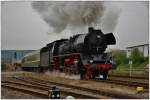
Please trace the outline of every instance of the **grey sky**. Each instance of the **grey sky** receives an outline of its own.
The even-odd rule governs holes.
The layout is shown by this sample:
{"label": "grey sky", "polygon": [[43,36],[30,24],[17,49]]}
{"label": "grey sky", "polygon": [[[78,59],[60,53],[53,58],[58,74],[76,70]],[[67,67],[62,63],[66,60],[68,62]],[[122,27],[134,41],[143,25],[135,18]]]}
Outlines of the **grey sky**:
{"label": "grey sky", "polygon": [[[53,41],[57,39],[68,37],[71,35],[68,30],[64,30],[62,34],[47,34],[50,30],[47,23],[44,22],[38,13],[33,10],[31,6],[31,2],[27,1],[4,1],[6,2],[2,2],[2,12],[1,14],[2,18],[1,23],[2,21],[1,45],[2,49],[20,49],[18,50],[27,49],[38,49],[44,46],[48,43]],[[128,46],[138,45],[148,43],[149,39],[149,16],[148,12],[149,12],[148,2],[128,1],[124,2],[110,2],[118,6],[121,10],[120,17],[119,17],[117,25],[115,29],[114,34],[117,40],[117,45],[111,47],[116,48],[124,49]],[[84,29],[84,33],[86,32]]]}

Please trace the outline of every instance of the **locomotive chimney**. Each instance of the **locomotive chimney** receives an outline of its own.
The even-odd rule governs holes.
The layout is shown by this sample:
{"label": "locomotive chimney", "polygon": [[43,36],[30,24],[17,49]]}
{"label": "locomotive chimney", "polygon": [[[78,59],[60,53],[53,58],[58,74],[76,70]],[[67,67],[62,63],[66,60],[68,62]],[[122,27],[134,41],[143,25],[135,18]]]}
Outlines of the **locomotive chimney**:
{"label": "locomotive chimney", "polygon": [[89,27],[88,30],[90,34],[94,29],[93,27]]}

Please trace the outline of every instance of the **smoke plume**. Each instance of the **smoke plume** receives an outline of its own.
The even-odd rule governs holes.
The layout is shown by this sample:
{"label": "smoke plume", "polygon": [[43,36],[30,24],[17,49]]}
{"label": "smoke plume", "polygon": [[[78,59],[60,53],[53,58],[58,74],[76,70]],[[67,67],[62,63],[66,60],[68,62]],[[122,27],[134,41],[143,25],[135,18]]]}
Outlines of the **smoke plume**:
{"label": "smoke plume", "polygon": [[101,17],[101,22],[100,23],[102,31],[108,33],[109,32],[113,32],[115,29],[117,25],[121,11],[121,7],[120,9],[119,6],[113,2],[105,2],[105,9],[106,7],[105,12],[102,18]]}
{"label": "smoke plume", "polygon": [[[101,19],[103,16],[105,12],[105,8],[104,3],[103,1],[36,1],[32,2],[32,8],[36,10],[41,16],[46,23],[51,27],[52,27],[53,31],[53,32],[57,33],[61,33],[61,32],[69,27],[71,28],[69,29],[77,28],[77,27],[79,28],[87,26],[94,26],[98,24],[99,24],[102,26],[98,28],[100,28],[103,26],[101,22]],[[106,25],[110,26],[108,22],[107,24],[107,19],[103,18],[105,20],[103,24],[105,24],[106,23],[105,27],[108,27]],[[109,14],[109,20],[110,18],[113,20],[111,17],[111,14]],[[113,24],[114,23],[111,23],[111,27]],[[105,29],[107,28],[103,28]],[[113,16],[114,18],[114,15]]]}

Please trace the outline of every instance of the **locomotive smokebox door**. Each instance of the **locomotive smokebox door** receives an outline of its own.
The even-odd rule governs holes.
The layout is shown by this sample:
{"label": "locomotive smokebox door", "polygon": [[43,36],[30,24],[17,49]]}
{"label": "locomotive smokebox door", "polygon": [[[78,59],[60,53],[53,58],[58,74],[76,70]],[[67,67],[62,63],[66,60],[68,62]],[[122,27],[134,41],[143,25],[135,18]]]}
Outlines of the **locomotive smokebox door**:
{"label": "locomotive smokebox door", "polygon": [[49,99],[60,99],[60,91],[57,87],[56,89],[56,86],[52,87],[51,87],[48,92]]}

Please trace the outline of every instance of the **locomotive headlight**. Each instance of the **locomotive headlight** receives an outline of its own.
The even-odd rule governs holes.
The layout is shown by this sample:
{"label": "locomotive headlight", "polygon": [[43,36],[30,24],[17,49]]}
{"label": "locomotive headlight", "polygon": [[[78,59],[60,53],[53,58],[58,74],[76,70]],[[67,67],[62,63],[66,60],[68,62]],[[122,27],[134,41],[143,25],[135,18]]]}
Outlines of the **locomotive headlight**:
{"label": "locomotive headlight", "polygon": [[88,61],[91,63],[93,63],[93,60]]}
{"label": "locomotive headlight", "polygon": [[97,38],[101,38],[101,36],[99,35],[97,35]]}
{"label": "locomotive headlight", "polygon": [[57,93],[57,97],[60,97],[59,93],[58,95]]}
{"label": "locomotive headlight", "polygon": [[52,98],[56,97],[54,96],[56,95],[52,95]]}
{"label": "locomotive headlight", "polygon": [[74,63],[77,64],[78,62],[78,60],[74,60]]}

